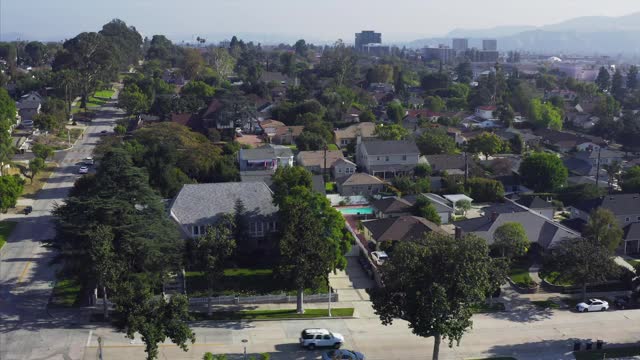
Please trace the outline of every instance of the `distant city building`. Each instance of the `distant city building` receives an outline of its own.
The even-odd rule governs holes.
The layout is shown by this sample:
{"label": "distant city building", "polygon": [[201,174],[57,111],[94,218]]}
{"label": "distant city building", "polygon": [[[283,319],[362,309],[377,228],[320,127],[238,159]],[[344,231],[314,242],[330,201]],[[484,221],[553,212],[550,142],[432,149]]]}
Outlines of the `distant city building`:
{"label": "distant city building", "polygon": [[456,55],[456,50],[443,45],[439,45],[439,47],[435,48],[424,48],[424,54],[425,60],[430,61],[437,60],[443,63],[450,63],[455,59]]}
{"label": "distant city building", "polygon": [[371,44],[382,44],[382,34],[374,31],[363,31],[355,34],[355,49],[359,51],[363,50],[364,45]]}
{"label": "distant city building", "polygon": [[494,51],[478,50],[474,48],[465,52],[465,56],[472,62],[489,62],[494,63],[498,61],[499,57],[499,51]]}
{"label": "distant city building", "polygon": [[464,38],[454,38],[452,41],[452,48],[457,52],[464,52],[468,50],[468,39]]}
{"label": "distant city building", "polygon": [[497,40],[493,39],[489,39],[487,40],[483,40],[483,50],[486,51],[497,51]]}
{"label": "distant city building", "polygon": [[369,43],[371,44],[367,44],[363,45],[361,51],[370,55],[379,57],[388,55],[392,52],[390,46],[376,43]]}

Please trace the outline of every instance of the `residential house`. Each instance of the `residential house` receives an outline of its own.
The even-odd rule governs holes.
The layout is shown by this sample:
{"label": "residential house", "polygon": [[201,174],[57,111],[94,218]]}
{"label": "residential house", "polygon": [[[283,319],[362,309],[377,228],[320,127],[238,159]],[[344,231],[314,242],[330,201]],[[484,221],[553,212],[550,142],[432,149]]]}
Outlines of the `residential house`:
{"label": "residential house", "polygon": [[269,83],[283,86],[294,85],[290,78],[286,75],[285,75],[280,72],[268,71],[263,71],[260,77],[260,81],[269,84]]}
{"label": "residential house", "polygon": [[566,153],[571,151],[581,144],[588,142],[604,145],[605,141],[602,139],[597,137],[585,135],[579,135],[567,132],[548,129],[539,129],[535,131],[535,135],[540,136],[542,144],[560,152]]}
{"label": "residential house", "polygon": [[280,127],[277,127],[273,136],[270,141],[275,144],[286,145],[291,145],[295,144],[296,139],[301,135],[304,129],[304,126],[284,126]]}
{"label": "residential house", "polygon": [[334,163],[338,160],[344,158],[341,150],[319,150],[317,151],[300,151],[296,157],[297,165],[301,166],[313,173],[318,174],[322,174],[330,170]]}
{"label": "residential house", "polygon": [[362,111],[352,106],[346,112],[343,116],[342,121],[346,123],[358,123],[360,120],[360,116],[362,112]]}
{"label": "residential house", "polygon": [[264,171],[266,170],[274,172],[280,166],[293,166],[293,153],[289,147],[278,145],[269,144],[253,149],[239,149],[238,158],[240,166],[240,171]]}
{"label": "residential house", "polygon": [[373,202],[370,205],[374,210],[375,217],[379,219],[396,217],[405,216],[411,215],[413,206],[410,202],[401,198],[395,196],[380,199]]}
{"label": "residential house", "polygon": [[421,239],[427,234],[431,232],[445,233],[438,225],[423,218],[414,216],[402,216],[400,217],[394,217],[362,221],[364,236],[366,240],[378,244],[385,241],[409,241]]}
{"label": "residential house", "polygon": [[512,222],[519,223],[524,227],[527,237],[531,243],[535,244],[540,250],[544,251],[553,247],[558,243],[568,238],[576,238],[581,237],[579,233],[548,218],[515,203],[507,203],[507,204],[491,206],[484,209],[484,215],[480,217],[455,222],[457,236],[461,236],[468,233],[476,235],[486,240],[489,245],[493,244],[495,231],[503,224]]}
{"label": "residential house", "polygon": [[545,93],[544,97],[546,101],[554,97],[557,97],[561,98],[566,101],[570,102],[574,101],[577,97],[577,93],[574,91],[562,89],[556,89],[549,91],[545,92]]}
{"label": "residential house", "polygon": [[393,84],[385,83],[371,83],[369,86],[368,90],[371,92],[384,93],[392,93],[396,90],[395,89]]}
{"label": "residential house", "polygon": [[17,104],[18,113],[22,120],[33,120],[35,116],[39,114],[41,110],[44,99],[39,93],[35,92],[30,92],[30,93],[23,95],[20,99]]}
{"label": "residential house", "polygon": [[173,68],[171,69],[166,69],[163,74],[162,78],[165,82],[169,84],[173,84],[178,86],[182,86],[186,84],[186,81],[180,69],[178,68]]}
{"label": "residential house", "polygon": [[555,208],[551,202],[547,200],[545,200],[538,196],[528,196],[516,200],[517,203],[528,208],[532,211],[537,213],[549,219],[553,220],[555,215]]}
{"label": "residential house", "polygon": [[431,168],[433,174],[441,174],[445,172],[449,174],[454,173],[464,172],[467,166],[467,162],[473,161],[470,159],[466,160],[464,155],[452,155],[442,154],[440,155],[425,155],[426,162]]}
{"label": "residential house", "polygon": [[238,204],[242,204],[246,210],[243,215],[247,228],[247,238],[238,243],[238,251],[247,252],[272,249],[275,244],[270,241],[270,235],[278,230],[277,208],[273,203],[273,193],[266,184],[255,182],[234,182],[232,183],[189,184],[184,185],[172,203],[169,212],[171,217],[179,226],[182,234],[187,238],[195,238],[206,234],[207,227],[215,225],[224,214],[235,214]]}
{"label": "residential house", "polygon": [[475,112],[475,116],[483,120],[493,120],[495,119],[494,112],[498,109],[496,108],[498,107],[490,105],[492,106],[481,106],[476,108]]}
{"label": "residential house", "polygon": [[[441,224],[448,224],[451,220],[454,213],[454,209],[451,204],[448,200],[439,195],[430,193],[422,194],[421,195],[426,197],[430,201],[431,205],[435,208],[441,220]],[[409,195],[402,198],[413,206],[415,204],[416,200],[419,195]]]}
{"label": "residential house", "polygon": [[355,124],[343,129],[338,129],[334,130],[335,144],[340,148],[344,148],[351,144],[356,144],[358,136],[362,140],[366,140],[375,138],[374,134],[376,125],[371,122],[363,122],[361,123]]}
{"label": "residential house", "polygon": [[269,139],[271,139],[276,134],[276,130],[281,127],[287,126],[283,123],[279,121],[271,119],[268,119],[263,121],[259,122],[259,126],[262,131],[263,134]]}
{"label": "residential house", "polygon": [[574,154],[575,158],[583,160],[589,163],[594,166],[597,166],[599,160],[601,166],[610,165],[616,162],[618,163],[622,163],[624,156],[624,152],[615,150],[605,149],[600,149],[597,151],[581,151]]}
{"label": "residential house", "polygon": [[418,109],[416,110],[409,110],[405,116],[402,121],[402,126],[411,132],[417,130],[422,122],[429,122],[436,123],[440,117],[445,115],[439,112],[435,112],[425,109]]}
{"label": "residential house", "polygon": [[186,126],[195,131],[203,131],[204,129],[201,119],[195,115],[191,113],[171,113],[170,117],[170,121],[181,125]]}
{"label": "residential house", "polygon": [[366,195],[370,196],[382,192],[384,188],[385,184],[383,181],[376,177],[365,173],[355,173],[348,176],[341,177],[336,179],[336,182],[339,194],[343,196],[355,196],[359,195],[363,196]]}
{"label": "residential house", "polygon": [[366,172],[372,175],[385,179],[412,174],[419,160],[420,154],[415,142],[408,140],[370,140],[364,141],[357,145],[356,156],[356,163]]}
{"label": "residential house", "polygon": [[355,173],[357,169],[357,165],[351,161],[344,158],[339,158],[332,164],[331,169],[332,175],[335,180],[342,177],[349,176]]}
{"label": "residential house", "polygon": [[588,222],[591,213],[598,208],[603,208],[611,211],[624,231],[624,241],[621,247],[625,254],[638,253],[640,249],[639,246],[640,237],[637,235],[640,228],[640,194],[615,194],[605,196],[600,198],[582,202],[569,207],[571,214],[571,219],[580,220],[584,223]]}
{"label": "residential house", "polygon": [[214,127],[219,130],[232,130],[236,128],[235,123],[233,119],[222,119],[215,114],[222,109],[223,105],[218,99],[213,99],[210,103],[207,109],[202,116],[207,127]]}

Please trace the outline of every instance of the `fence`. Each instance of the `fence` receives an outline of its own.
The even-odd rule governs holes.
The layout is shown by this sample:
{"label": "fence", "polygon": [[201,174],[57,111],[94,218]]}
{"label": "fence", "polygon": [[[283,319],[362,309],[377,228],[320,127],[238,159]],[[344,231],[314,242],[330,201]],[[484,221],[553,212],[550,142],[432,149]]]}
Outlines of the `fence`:
{"label": "fence", "polygon": [[[273,295],[253,296],[243,297],[229,296],[213,297],[211,298],[212,304],[222,305],[223,304],[254,304],[277,303],[294,303],[297,301],[297,297],[284,294],[279,295]],[[305,295],[304,298],[305,303],[324,302],[328,302],[329,298],[329,294],[315,294],[311,295]],[[189,302],[191,305],[200,304],[208,304],[208,298],[189,298]],[[335,302],[339,301],[338,293],[331,293],[331,301]]]}

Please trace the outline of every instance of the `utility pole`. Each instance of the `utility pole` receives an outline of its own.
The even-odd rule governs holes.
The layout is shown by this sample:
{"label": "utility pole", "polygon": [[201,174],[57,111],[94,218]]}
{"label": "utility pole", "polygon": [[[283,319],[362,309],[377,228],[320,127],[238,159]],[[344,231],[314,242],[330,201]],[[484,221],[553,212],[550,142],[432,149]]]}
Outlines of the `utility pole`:
{"label": "utility pole", "polygon": [[464,155],[464,164],[465,168],[464,173],[464,179],[465,187],[467,186],[468,180],[469,171],[468,166],[468,154],[465,150]]}
{"label": "utility pole", "polygon": [[324,160],[323,177],[323,181],[327,181],[327,173],[326,175],[327,167],[327,155],[328,145],[325,143],[323,150],[324,150]]}
{"label": "utility pole", "polygon": [[600,167],[601,157],[601,147],[599,147],[598,150],[598,154],[596,168],[596,187],[599,188]]}

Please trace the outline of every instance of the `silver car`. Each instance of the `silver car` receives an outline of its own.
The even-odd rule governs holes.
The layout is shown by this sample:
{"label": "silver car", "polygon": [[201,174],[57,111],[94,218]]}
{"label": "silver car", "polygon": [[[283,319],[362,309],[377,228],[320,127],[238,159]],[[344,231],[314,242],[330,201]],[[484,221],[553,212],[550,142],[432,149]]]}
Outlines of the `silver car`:
{"label": "silver car", "polygon": [[323,353],[322,358],[324,360],[364,360],[365,358],[364,354],[355,351],[340,349],[336,350],[333,350]]}

